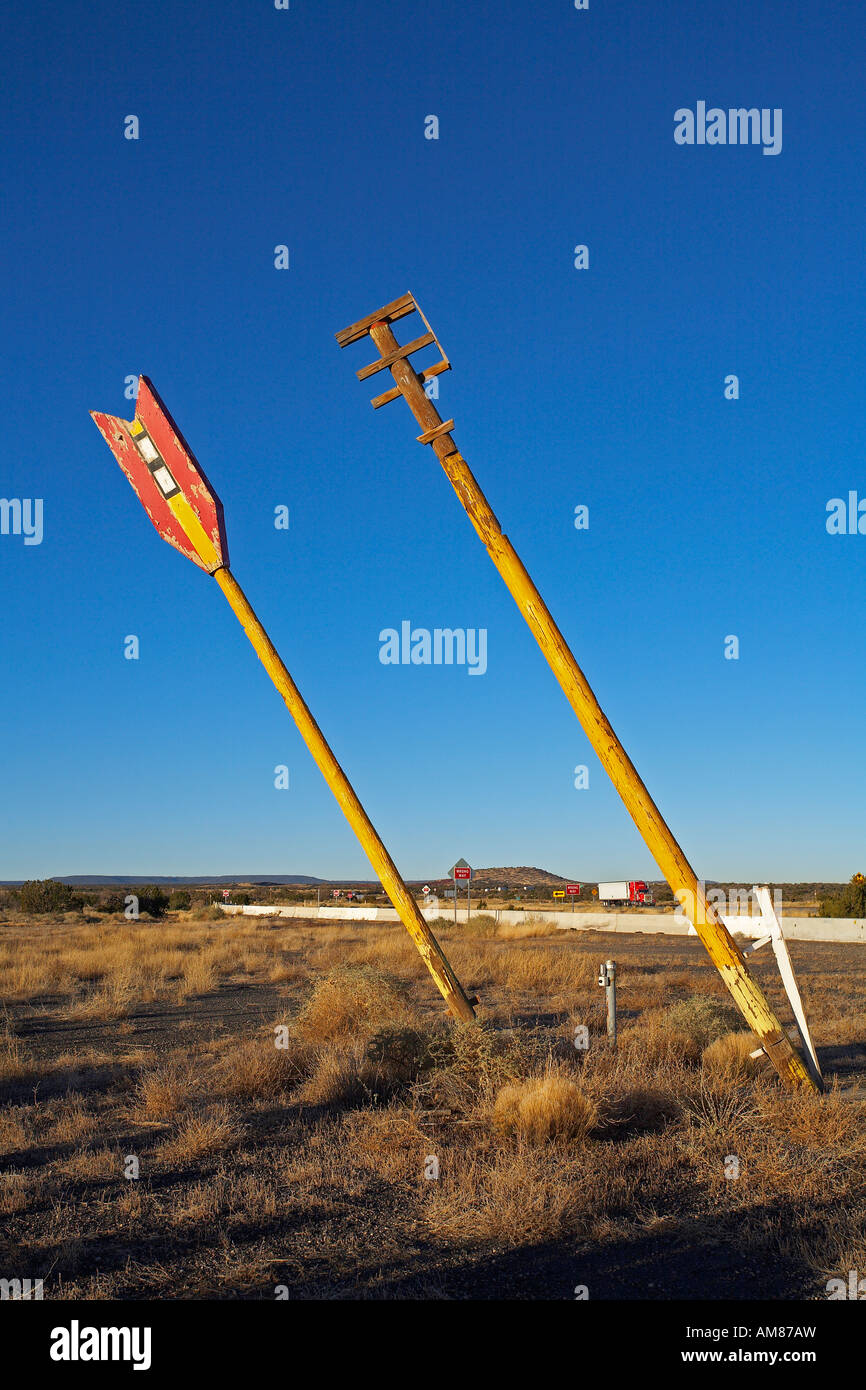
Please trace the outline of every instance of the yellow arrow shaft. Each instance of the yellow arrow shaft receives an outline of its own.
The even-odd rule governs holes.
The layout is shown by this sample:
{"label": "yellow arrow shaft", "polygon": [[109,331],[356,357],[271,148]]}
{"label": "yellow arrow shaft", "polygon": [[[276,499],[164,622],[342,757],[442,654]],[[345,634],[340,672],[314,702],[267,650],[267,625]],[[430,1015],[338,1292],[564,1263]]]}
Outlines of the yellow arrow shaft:
{"label": "yellow arrow shaft", "polygon": [[227,568],[220,568],[213,574],[268,674],[282,697],[317,765],[355,833],[450,1010],[455,1017],[468,1021],[475,1019],[474,1010],[435,937],[420,912],[385,847],[291,677],[235,578]]}
{"label": "yellow arrow shaft", "polygon": [[[816,1087],[756,981],[751,976],[743,956],[713,905],[708,903],[697,877],[612,728],[540,594],[501,527],[489,503],[448,433],[433,440],[432,445],[459,499],[530,628],[597,754],[666,880],[693,921],[698,934],[742,1014],[759,1039],[784,1082],[792,1087]],[[390,372],[425,433],[442,422],[411,365],[404,358],[391,364]],[[369,334],[383,355],[393,352],[398,342],[387,323],[378,323],[371,326]]]}

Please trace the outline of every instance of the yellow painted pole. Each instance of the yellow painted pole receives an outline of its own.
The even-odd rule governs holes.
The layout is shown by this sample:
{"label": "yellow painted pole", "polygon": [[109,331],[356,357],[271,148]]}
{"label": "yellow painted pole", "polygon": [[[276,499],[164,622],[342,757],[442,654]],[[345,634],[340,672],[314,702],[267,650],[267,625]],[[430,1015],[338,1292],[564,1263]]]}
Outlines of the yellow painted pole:
{"label": "yellow painted pole", "polygon": [[[98,411],[91,414],[159,534],[190,558],[189,545],[206,571],[216,579],[296,723],[305,742],[390,897],[453,1016],[471,1022],[475,1017],[472,1000],[465,994],[445,956],[287,670],[227,565],[223,556],[221,505],[148,378],[140,377],[135,419],[131,423]],[[177,526],[164,514],[167,506]]]}
{"label": "yellow painted pole", "polygon": [[[815,1088],[815,1083],[772,1010],[715,907],[707,901],[701,884],[612,728],[540,594],[501,527],[489,503],[449,434],[441,433],[430,441],[459,499],[530,628],[603,765],[669,885],[694,923],[695,929],[750,1028],[754,1031],[783,1081],[790,1087]],[[441,417],[424,390],[421,379],[404,356],[388,364],[393,378],[425,434],[442,426]],[[383,357],[400,351],[389,322],[372,323],[368,333]]]}
{"label": "yellow painted pole", "polygon": [[[451,1012],[456,1018],[471,1022],[475,1018],[474,1009],[386,849],[291,677],[235,578],[226,567],[215,570],[214,576],[272,681],[281,695],[315,761],[354,831]],[[180,499],[184,526],[194,530],[189,520],[192,509]]]}

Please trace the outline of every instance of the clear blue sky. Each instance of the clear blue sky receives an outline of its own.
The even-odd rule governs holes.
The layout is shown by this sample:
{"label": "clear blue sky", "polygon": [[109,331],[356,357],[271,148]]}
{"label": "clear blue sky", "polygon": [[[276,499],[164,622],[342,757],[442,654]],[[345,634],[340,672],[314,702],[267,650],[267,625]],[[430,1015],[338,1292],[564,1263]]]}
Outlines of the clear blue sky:
{"label": "clear blue sky", "polygon": [[[370,340],[340,353],[333,333],[411,288],[453,360],[438,404],[637,766],[700,875],[752,879],[846,878],[865,866],[864,536],[828,536],[827,500],[866,490],[863,321],[866,28],[851,3],[571,4],[569,0],[483,5],[309,0],[131,5],[19,3],[3,13],[2,121],[5,365],[0,497],[44,499],[43,544],[0,534],[3,630],[1,878],[78,873],[293,873],[369,878],[368,864],[215,583],[158,539],[88,415],[93,408],[131,416],[124,378],[150,375],[223,498],[233,566],[405,876],[439,876],[462,854],[474,865],[533,864],[581,878],[656,876],[656,870],[513,603],[402,400],[377,413],[355,371],[375,356]],[[379,631],[407,619],[415,626],[486,628],[489,670],[380,664]],[[675,144],[674,111],[706,105],[783,109],[783,151]],[[124,660],[125,635],[139,636],[141,660]],[[589,245],[589,270],[574,269],[574,245]],[[740,660],[723,659],[726,635],[740,637]],[[273,528],[276,505],[290,507],[290,530]],[[727,374],[739,376],[740,400],[723,399]],[[274,789],[275,765],[290,767],[290,789]],[[590,506],[589,531],[572,526],[579,503]],[[290,247],[290,270],[273,268],[278,244]],[[586,763],[590,788],[573,788],[574,766]],[[128,114],[139,116],[140,139],[123,138]],[[439,140],[423,138],[429,114],[440,118]]]}

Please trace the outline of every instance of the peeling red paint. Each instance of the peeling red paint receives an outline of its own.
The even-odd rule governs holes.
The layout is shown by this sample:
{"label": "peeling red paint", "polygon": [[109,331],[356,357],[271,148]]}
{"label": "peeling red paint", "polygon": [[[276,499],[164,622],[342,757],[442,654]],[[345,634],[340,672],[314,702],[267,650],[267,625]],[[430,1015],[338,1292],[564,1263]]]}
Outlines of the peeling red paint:
{"label": "peeling red paint", "polygon": [[[149,379],[143,376],[139,380],[139,389],[135,411],[213,543],[224,566],[228,566],[228,552],[222,506],[207,478]],[[208,566],[202,560],[163,496],[130,433],[130,422],[101,412],[90,413],[159,534],[190,560],[209,572],[219,566]]]}

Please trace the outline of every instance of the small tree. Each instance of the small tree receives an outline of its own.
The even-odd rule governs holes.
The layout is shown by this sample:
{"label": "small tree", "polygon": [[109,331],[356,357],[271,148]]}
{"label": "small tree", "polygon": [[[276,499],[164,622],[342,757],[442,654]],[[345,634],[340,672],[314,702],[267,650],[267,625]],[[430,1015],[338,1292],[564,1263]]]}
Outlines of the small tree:
{"label": "small tree", "polygon": [[856,873],[838,896],[825,899],[821,901],[821,916],[834,918],[861,918],[866,916],[866,877],[862,874]]}
{"label": "small tree", "polygon": [[96,905],[97,910],[101,913],[122,913],[126,906],[124,894],[116,891],[110,891],[101,894],[98,899]]}
{"label": "small tree", "polygon": [[71,888],[56,879],[27,881],[23,885],[21,891],[21,910],[26,913],[35,914],[69,910],[76,905]]}
{"label": "small tree", "polygon": [[137,895],[139,900],[139,912],[145,912],[155,918],[163,917],[169,905],[169,899],[161,887],[154,885],[144,887]]}
{"label": "small tree", "polygon": [[176,910],[180,911],[190,909],[192,901],[190,891],[183,889],[177,889],[172,891],[169,897],[168,907],[172,910]]}

